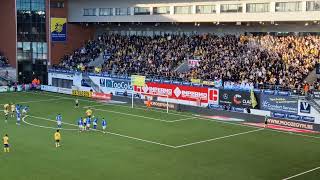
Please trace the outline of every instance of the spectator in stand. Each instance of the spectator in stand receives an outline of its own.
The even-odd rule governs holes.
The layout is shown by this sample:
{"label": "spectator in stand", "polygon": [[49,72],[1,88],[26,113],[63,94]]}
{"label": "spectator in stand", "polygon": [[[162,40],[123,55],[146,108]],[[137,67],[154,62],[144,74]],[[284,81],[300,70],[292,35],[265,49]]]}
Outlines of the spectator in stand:
{"label": "spectator in stand", "polygon": [[5,67],[9,66],[9,64],[8,59],[4,56],[0,54],[0,67]]}

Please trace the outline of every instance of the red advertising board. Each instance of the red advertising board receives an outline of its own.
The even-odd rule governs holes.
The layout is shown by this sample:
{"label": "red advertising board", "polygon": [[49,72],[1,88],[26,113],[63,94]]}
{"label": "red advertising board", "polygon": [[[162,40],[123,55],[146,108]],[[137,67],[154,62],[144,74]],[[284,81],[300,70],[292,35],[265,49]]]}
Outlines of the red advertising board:
{"label": "red advertising board", "polygon": [[103,93],[93,92],[92,94],[92,98],[96,99],[105,100],[111,100],[112,96],[112,94],[107,94]]}
{"label": "red advertising board", "polygon": [[168,95],[168,98],[173,99],[192,101],[197,101],[201,98],[201,103],[208,103],[208,94],[210,95],[209,99],[210,103],[218,103],[218,90],[216,89],[210,89],[210,90],[206,87],[201,87],[189,86],[170,84],[161,83],[153,82],[147,82],[145,86],[144,87],[140,87],[134,86],[134,90],[137,92],[141,92],[143,94],[151,94],[164,96]]}

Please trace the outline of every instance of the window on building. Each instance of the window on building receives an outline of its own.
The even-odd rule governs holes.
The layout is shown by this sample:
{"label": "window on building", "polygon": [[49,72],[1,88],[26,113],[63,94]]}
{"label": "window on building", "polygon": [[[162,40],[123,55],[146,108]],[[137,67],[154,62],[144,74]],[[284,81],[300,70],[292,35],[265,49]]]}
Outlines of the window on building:
{"label": "window on building", "polygon": [[32,11],[45,11],[45,0],[16,0],[16,2],[17,10]]}
{"label": "window on building", "polygon": [[132,14],[130,12],[130,8],[116,8],[115,11],[116,9],[115,15],[120,16],[126,16]]}
{"label": "window on building", "polygon": [[84,9],[84,14],[82,15],[87,16],[96,16],[96,9],[94,8],[88,8]]}
{"label": "window on building", "polygon": [[161,7],[153,7],[153,14],[170,14],[170,7],[168,6],[165,6]]}
{"label": "window on building", "polygon": [[99,11],[99,16],[113,16],[113,8],[100,8]]}
{"label": "window on building", "polygon": [[199,14],[212,14],[216,13],[216,6],[214,5],[200,5],[196,6],[196,13]]}
{"label": "window on building", "polygon": [[320,1],[307,1],[307,11],[320,11]]}
{"label": "window on building", "polygon": [[220,8],[220,12],[223,13],[238,13],[242,12],[242,8],[243,9],[241,4],[221,4]]}
{"label": "window on building", "polygon": [[191,6],[175,6],[174,9],[174,14],[191,14]]}
{"label": "window on building", "polygon": [[134,15],[150,15],[150,8],[148,7],[134,7]]}
{"label": "window on building", "polygon": [[268,3],[249,3],[247,4],[246,5],[246,12],[250,13],[254,13],[269,12],[269,8],[270,4]]}
{"label": "window on building", "polygon": [[64,1],[50,1],[50,8],[64,8]]}
{"label": "window on building", "polygon": [[278,12],[288,12],[301,11],[302,9],[302,2],[298,1],[294,2],[276,2],[275,7],[275,11]]}

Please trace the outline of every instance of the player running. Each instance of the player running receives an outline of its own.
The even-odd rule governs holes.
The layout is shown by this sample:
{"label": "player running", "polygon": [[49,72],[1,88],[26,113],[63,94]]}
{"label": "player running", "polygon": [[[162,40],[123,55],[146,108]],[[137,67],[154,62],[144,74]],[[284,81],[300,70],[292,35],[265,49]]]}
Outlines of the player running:
{"label": "player running", "polygon": [[60,147],[61,135],[59,131],[60,130],[57,130],[54,135],[55,145],[57,147],[55,148]]}
{"label": "player running", "polygon": [[103,117],[102,120],[102,125],[103,133],[107,133],[105,131],[107,126],[107,122],[106,121]]}
{"label": "player running", "polygon": [[84,129],[82,116],[78,121],[79,132],[82,132]]}
{"label": "player running", "polygon": [[86,130],[90,130],[91,120],[91,118],[89,117],[87,117],[86,122]]}
{"label": "player running", "polygon": [[10,109],[9,111],[10,108],[10,105],[9,104],[5,104],[4,107],[5,120],[6,124],[8,119],[9,113]]}
{"label": "player running", "polygon": [[98,118],[94,118],[93,123],[93,129],[96,130],[97,130],[98,120]]}
{"label": "player running", "polygon": [[58,114],[56,117],[57,126],[60,130],[62,126],[62,118],[61,114]]}
{"label": "player running", "polygon": [[75,108],[78,108],[79,106],[79,100],[77,99],[75,99]]}
{"label": "player running", "polygon": [[14,117],[15,112],[16,108],[15,104],[11,103],[11,117]]}
{"label": "player running", "polygon": [[4,137],[3,138],[4,150],[5,154],[7,151],[9,153],[10,152],[9,143],[9,138],[7,134],[6,133]]}

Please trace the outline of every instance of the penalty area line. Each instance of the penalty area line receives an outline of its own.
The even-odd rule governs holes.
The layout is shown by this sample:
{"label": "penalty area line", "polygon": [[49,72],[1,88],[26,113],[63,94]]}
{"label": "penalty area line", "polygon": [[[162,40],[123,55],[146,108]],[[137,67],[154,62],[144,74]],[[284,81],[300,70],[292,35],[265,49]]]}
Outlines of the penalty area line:
{"label": "penalty area line", "polygon": [[316,170],[320,169],[320,165],[319,167],[314,168],[300,173],[286,178],[282,179],[283,180],[287,180],[300,176],[308,173]]}
{"label": "penalty area line", "polygon": [[[116,133],[108,131],[105,131],[105,133],[117,136],[126,138],[135,140],[148,143],[153,144],[154,144],[167,147],[171,148],[175,148],[175,146],[170,145],[157,142],[149,140],[147,140],[139,138],[126,135]],[[29,115],[31,116],[28,117],[31,117],[44,120],[53,122],[57,122],[56,121],[46,118],[34,116]],[[77,125],[69,123],[63,122],[61,123],[65,124],[78,127]],[[98,132],[104,133],[104,131],[100,130],[94,130]]]}
{"label": "penalty area line", "polygon": [[46,126],[39,125],[24,121],[26,120],[24,119],[28,117],[28,115],[26,115],[26,116],[22,118],[22,120],[25,124],[36,127],[48,129],[52,129],[56,130],[59,129],[69,131],[78,131],[78,129],[72,129],[62,128],[58,128]]}

